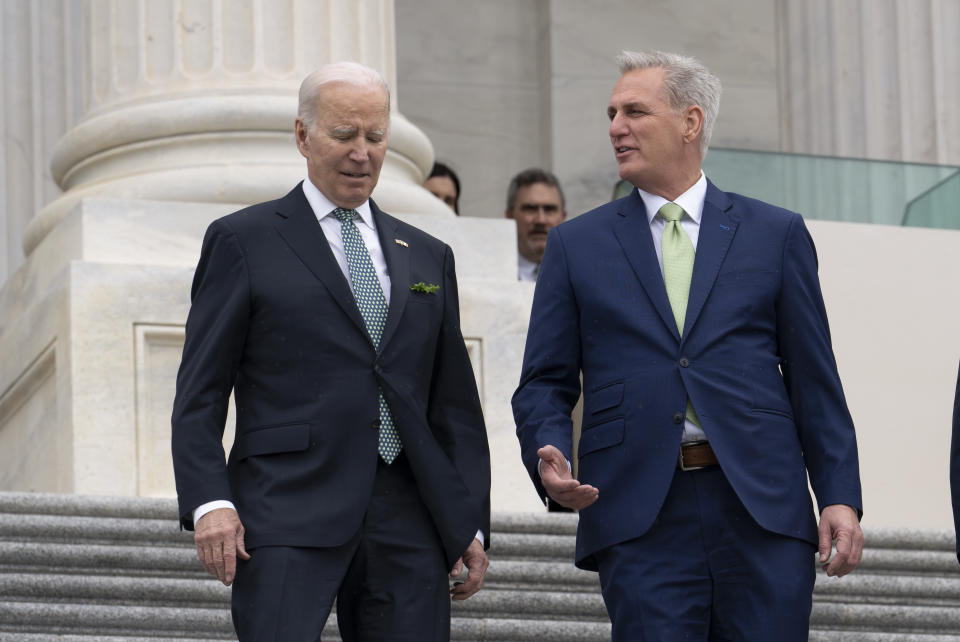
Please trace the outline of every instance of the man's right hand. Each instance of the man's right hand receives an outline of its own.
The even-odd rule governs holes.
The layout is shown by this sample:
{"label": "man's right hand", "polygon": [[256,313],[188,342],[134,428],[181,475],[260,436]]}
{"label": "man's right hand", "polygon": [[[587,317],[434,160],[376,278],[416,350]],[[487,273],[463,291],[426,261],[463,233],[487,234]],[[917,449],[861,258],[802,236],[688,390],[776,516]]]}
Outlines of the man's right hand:
{"label": "man's right hand", "polygon": [[245,551],[244,538],[244,528],[235,510],[228,508],[220,508],[203,515],[195,525],[195,543],[199,559],[206,570],[227,586],[232,584],[236,571],[236,560],[238,556],[244,560],[250,560],[250,555]]}
{"label": "man's right hand", "polygon": [[548,445],[539,449],[537,453],[541,460],[539,467],[542,484],[549,497],[561,505],[576,510],[580,510],[594,503],[598,498],[598,489],[581,483],[572,477],[569,466],[565,457],[555,446]]}

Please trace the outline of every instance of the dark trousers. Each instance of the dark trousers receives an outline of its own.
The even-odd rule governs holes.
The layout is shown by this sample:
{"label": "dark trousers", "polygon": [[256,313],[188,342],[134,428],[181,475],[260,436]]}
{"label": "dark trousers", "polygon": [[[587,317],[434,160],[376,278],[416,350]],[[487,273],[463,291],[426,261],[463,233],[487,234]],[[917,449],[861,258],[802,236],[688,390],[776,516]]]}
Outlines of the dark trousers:
{"label": "dark trousers", "polygon": [[613,641],[621,642],[807,641],[815,572],[815,547],[809,542],[772,533],[761,528],[748,513],[718,466],[692,471],[677,471],[661,512],[650,530],[641,537],[611,547],[597,555],[604,600],[613,625]]}
{"label": "dark trousers", "polygon": [[373,492],[361,530],[342,546],[327,548],[268,546],[251,550],[251,561],[239,561],[232,597],[233,622],[240,642],[283,642],[318,641],[336,597],[338,626],[344,642],[404,641],[429,642],[450,640],[450,605],[448,573],[439,537],[420,496],[405,456],[401,454],[391,465],[379,464]]}

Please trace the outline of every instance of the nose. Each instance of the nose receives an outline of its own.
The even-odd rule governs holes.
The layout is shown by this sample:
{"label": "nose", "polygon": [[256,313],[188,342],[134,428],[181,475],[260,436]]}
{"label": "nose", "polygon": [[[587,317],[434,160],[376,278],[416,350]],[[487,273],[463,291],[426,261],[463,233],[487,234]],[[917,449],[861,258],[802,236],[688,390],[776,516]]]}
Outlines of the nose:
{"label": "nose", "polygon": [[624,119],[618,110],[614,115],[610,122],[609,131],[609,135],[612,141],[613,140],[620,136],[624,135],[626,132],[626,128],[624,123]]}
{"label": "nose", "polygon": [[360,140],[350,149],[349,158],[355,162],[361,163],[366,162],[369,158],[369,144],[364,140]]}

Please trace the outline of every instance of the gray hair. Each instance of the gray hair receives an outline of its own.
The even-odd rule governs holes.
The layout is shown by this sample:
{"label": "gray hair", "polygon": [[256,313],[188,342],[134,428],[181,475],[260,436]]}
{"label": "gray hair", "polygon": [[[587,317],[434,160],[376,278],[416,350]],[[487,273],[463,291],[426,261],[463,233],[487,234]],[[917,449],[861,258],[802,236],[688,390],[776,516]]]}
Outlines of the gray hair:
{"label": "gray hair", "polygon": [[385,93],[388,111],[390,106],[390,93],[388,85],[379,72],[374,69],[353,61],[345,61],[327,64],[308,74],[301,84],[299,91],[298,116],[304,123],[309,131],[313,127],[317,101],[322,95],[322,86],[332,82],[343,82],[362,87],[366,86],[382,88]]}
{"label": "gray hair", "polygon": [[703,111],[704,117],[700,137],[700,156],[705,157],[718,112],[721,93],[721,84],[719,78],[714,75],[696,58],[676,54],[657,51],[635,52],[623,50],[616,60],[621,75],[638,69],[655,68],[662,68],[665,73],[664,85],[668,101],[673,109],[680,111],[697,104]]}
{"label": "gray hair", "polygon": [[565,210],[565,198],[559,181],[555,175],[548,171],[540,168],[528,168],[514,176],[509,185],[507,195],[507,209],[512,210],[516,202],[517,192],[521,188],[536,184],[544,184],[556,188],[561,200],[561,208]]}

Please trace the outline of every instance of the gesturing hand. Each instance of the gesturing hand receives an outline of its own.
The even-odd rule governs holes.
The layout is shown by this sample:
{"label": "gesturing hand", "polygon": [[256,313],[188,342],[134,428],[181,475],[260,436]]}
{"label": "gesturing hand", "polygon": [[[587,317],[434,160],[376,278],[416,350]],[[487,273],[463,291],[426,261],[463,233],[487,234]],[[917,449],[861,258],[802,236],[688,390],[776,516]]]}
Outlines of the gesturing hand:
{"label": "gesturing hand", "polygon": [[[852,507],[835,503],[824,508],[821,514],[819,526],[819,560],[828,576],[842,577],[854,570],[861,560],[864,538],[856,513]],[[836,540],[836,554],[830,559],[831,545]]]}
{"label": "gesturing hand", "polygon": [[573,479],[565,456],[556,448],[550,444],[539,449],[537,453],[541,460],[539,468],[542,483],[548,495],[555,501],[561,505],[571,509],[580,510],[594,503],[598,498],[598,489],[589,485],[581,484],[577,480]]}
{"label": "gesturing hand", "polygon": [[450,592],[453,600],[465,600],[481,589],[485,573],[489,565],[489,561],[479,540],[474,539],[462,556],[457,561],[450,573],[450,578],[456,578],[461,575],[465,564],[469,572],[465,582],[456,582]]}
{"label": "gesturing hand", "polygon": [[229,508],[220,508],[205,514],[195,525],[195,543],[199,559],[206,570],[228,587],[234,580],[236,569],[236,556],[247,561],[251,556],[246,552],[244,542],[244,529],[236,512]]}

